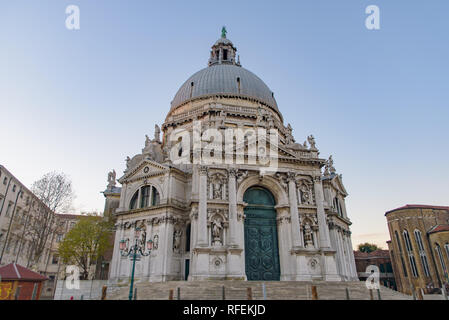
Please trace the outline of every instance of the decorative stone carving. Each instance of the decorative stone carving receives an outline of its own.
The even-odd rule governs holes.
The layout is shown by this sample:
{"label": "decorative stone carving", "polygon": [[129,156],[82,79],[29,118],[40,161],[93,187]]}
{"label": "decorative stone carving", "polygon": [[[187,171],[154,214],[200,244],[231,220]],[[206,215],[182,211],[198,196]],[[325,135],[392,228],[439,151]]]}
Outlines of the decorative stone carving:
{"label": "decorative stone carving", "polygon": [[153,250],[157,250],[158,249],[159,237],[157,234],[155,236],[154,234],[153,241]]}
{"label": "decorative stone carving", "polygon": [[191,210],[190,216],[191,220],[199,218],[198,217],[198,208],[196,207],[192,207]]}
{"label": "decorative stone carving", "polygon": [[308,142],[310,145],[310,150],[317,150],[316,146],[315,137],[314,139],[313,135],[311,135],[307,137]]}
{"label": "decorative stone carving", "polygon": [[294,139],[292,133],[292,128],[290,124],[289,122],[286,128],[286,145],[289,145],[294,143]]}
{"label": "decorative stone carving", "polygon": [[160,143],[160,131],[161,131],[158,125],[156,123],[155,128],[154,137],[154,141]]}
{"label": "decorative stone carving", "polygon": [[328,169],[331,174],[333,174],[337,171],[336,170],[334,167],[334,162],[332,156],[333,155],[330,155],[328,161],[327,159],[327,163]]}
{"label": "decorative stone carving", "polygon": [[221,221],[219,218],[215,218],[212,222],[211,227],[212,234],[212,238],[213,240],[212,245],[217,246],[221,245],[223,244],[222,240],[221,231],[223,228],[223,226]]}
{"label": "decorative stone carving", "polygon": [[107,187],[110,188],[114,187],[116,184],[116,174],[115,170],[112,170],[112,171],[108,173],[108,183]]}
{"label": "decorative stone carving", "polygon": [[297,184],[298,198],[300,204],[307,205],[314,205],[315,201],[314,202],[313,187],[313,183],[305,179],[300,179]]}
{"label": "decorative stone carving", "polygon": [[127,171],[130,167],[130,164],[131,160],[129,156],[127,156],[126,160],[125,158],[126,164],[126,169]]}
{"label": "decorative stone carving", "polygon": [[287,193],[288,191],[288,179],[286,174],[284,173],[279,173],[279,172],[275,174],[275,178],[279,181],[280,184]]}
{"label": "decorative stone carving", "polygon": [[214,199],[223,200],[227,199],[227,190],[226,185],[227,179],[226,175],[220,172],[214,172],[216,173],[211,173],[209,176],[208,182],[209,194],[209,199]]}
{"label": "decorative stone carving", "polygon": [[244,179],[248,176],[248,171],[246,170],[244,171],[238,171],[237,174],[237,186],[239,186]]}
{"label": "decorative stone carving", "polygon": [[180,229],[178,229],[174,231],[173,238],[173,250],[175,253],[179,253],[180,252],[181,242],[182,230]]}
{"label": "decorative stone carving", "polygon": [[307,248],[309,247],[313,247],[314,243],[313,238],[313,232],[311,227],[309,223],[307,222],[306,222],[303,227],[304,231],[303,231],[305,247]]}

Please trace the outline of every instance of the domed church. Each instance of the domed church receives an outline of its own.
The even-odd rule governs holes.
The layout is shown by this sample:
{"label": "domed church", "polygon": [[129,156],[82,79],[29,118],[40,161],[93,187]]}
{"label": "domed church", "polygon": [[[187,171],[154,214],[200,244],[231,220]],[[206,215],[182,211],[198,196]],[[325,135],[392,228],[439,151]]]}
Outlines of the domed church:
{"label": "domed church", "polygon": [[271,90],[260,78],[242,66],[235,46],[227,37],[224,27],[221,36],[212,46],[207,67],[197,72],[184,82],[176,94],[164,122],[160,127],[156,124],[153,138],[146,137],[142,152],[126,159],[126,171],[117,181],[115,170],[109,173],[105,197],[105,213],[110,213],[116,220],[115,239],[109,277],[112,282],[127,282],[133,270],[133,262],[127,254],[136,243],[140,249],[133,274],[138,281],[207,280],[219,280],[308,281],[312,280],[341,281],[357,280],[357,276],[351,241],[350,222],[345,204],[346,192],[341,175],[336,173],[332,157],[322,160],[314,137],[309,135],[302,144],[295,141],[290,124],[284,125],[284,120]]}

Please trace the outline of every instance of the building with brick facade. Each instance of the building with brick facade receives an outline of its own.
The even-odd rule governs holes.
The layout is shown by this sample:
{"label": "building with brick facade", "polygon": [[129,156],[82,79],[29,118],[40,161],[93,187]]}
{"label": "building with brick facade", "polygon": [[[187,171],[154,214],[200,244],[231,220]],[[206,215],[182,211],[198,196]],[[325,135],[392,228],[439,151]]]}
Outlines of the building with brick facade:
{"label": "building with brick facade", "polygon": [[391,240],[387,242],[389,249],[394,273],[398,290],[411,295],[414,289],[422,288],[427,293],[437,292],[443,285],[447,285],[449,281],[448,277],[449,255],[449,206],[415,205],[406,205],[386,212],[385,215],[387,219]]}
{"label": "building with brick facade", "polygon": [[371,272],[366,272],[368,266],[374,265],[379,268],[379,280],[380,284],[384,286],[392,289],[397,290],[396,284],[391,262],[389,250],[386,250],[379,249],[369,253],[358,251],[354,251],[354,254],[357,272],[360,281],[365,281],[369,276]]}

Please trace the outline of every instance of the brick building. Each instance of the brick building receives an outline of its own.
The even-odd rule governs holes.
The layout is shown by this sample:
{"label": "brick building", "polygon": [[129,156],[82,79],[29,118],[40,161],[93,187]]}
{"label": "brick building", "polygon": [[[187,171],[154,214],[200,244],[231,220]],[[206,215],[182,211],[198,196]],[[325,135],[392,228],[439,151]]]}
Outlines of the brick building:
{"label": "brick building", "polygon": [[383,250],[379,249],[369,253],[358,251],[354,251],[355,262],[358,276],[361,281],[365,281],[370,274],[366,272],[367,267],[371,265],[376,265],[379,269],[379,280],[381,285],[388,287],[392,289],[397,290],[397,288],[389,252],[388,250]]}
{"label": "brick building", "polygon": [[423,288],[425,292],[430,293],[439,292],[441,287],[448,284],[449,248],[449,206],[415,205],[407,205],[386,212],[386,216],[391,239],[387,242],[389,249],[398,290],[404,293],[411,294],[415,288]]}

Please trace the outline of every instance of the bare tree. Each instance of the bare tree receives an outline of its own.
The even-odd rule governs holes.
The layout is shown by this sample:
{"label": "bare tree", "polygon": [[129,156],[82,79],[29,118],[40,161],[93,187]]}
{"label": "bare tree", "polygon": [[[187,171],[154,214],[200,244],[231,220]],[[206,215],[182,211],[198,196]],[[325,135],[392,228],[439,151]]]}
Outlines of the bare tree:
{"label": "bare tree", "polygon": [[63,173],[51,172],[46,174],[32,185],[31,190],[50,210],[56,213],[63,213],[68,212],[71,208],[74,197],[71,180]]}
{"label": "bare tree", "polygon": [[67,212],[71,207],[74,196],[70,179],[64,173],[51,172],[46,174],[32,185],[31,190],[42,202],[43,204],[36,203],[32,204],[38,206],[34,212],[26,232],[31,241],[31,250],[29,250],[28,265],[37,265],[48,243],[51,247],[57,226],[57,218],[55,213],[60,213]]}

